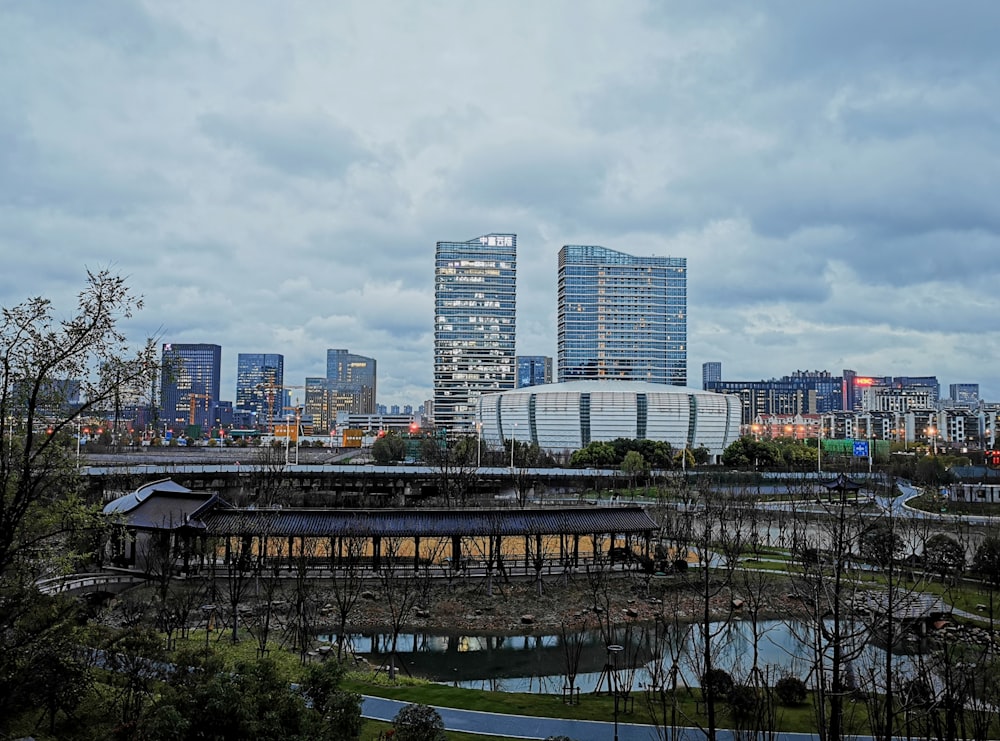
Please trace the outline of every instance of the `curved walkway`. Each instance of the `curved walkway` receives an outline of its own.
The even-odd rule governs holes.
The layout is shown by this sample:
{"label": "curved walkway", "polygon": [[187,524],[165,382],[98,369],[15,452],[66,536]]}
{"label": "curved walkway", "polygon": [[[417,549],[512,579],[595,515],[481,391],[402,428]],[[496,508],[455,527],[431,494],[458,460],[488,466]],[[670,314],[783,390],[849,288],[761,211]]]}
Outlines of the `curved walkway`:
{"label": "curved walkway", "polygon": [[[434,706],[441,716],[447,730],[483,735],[522,739],[539,740],[561,735],[577,741],[607,741],[614,738],[614,722],[591,721],[490,713]],[[407,703],[403,701],[363,695],[362,714],[365,718],[390,722]],[[619,721],[618,741],[660,741],[667,736],[666,731],[658,731],[654,726],[628,723]],[[767,736],[773,741],[819,741],[818,734],[776,732]],[[696,728],[682,728],[672,741],[694,741],[705,738],[706,733]],[[718,729],[717,736],[718,741],[738,741],[737,733],[728,729]],[[874,741],[870,736],[854,736],[855,741]]]}

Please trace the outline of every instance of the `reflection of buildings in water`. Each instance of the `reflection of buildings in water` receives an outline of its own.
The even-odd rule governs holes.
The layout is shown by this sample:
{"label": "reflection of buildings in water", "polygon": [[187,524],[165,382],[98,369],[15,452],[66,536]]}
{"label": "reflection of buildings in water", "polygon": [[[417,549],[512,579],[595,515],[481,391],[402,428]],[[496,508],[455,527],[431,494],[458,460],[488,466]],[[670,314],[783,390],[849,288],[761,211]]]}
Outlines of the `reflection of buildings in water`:
{"label": "reflection of buildings in water", "polygon": [[[456,635],[405,633],[397,638],[397,654],[413,674],[446,681],[499,680],[506,678],[534,678],[563,675],[567,667],[566,649],[559,635]],[[607,658],[607,649],[598,631],[587,631],[584,635],[578,670],[581,674],[603,671]],[[391,650],[391,633],[367,633],[350,637],[357,653],[370,654],[373,663],[381,661]],[[642,666],[652,659],[647,643],[640,643],[638,629],[633,645],[627,653],[636,666]]]}
{"label": "reflection of buildings in water", "polygon": [[[566,648],[560,635],[454,635],[407,633],[399,636],[397,655],[411,673],[446,683],[496,691],[561,693],[567,667]],[[756,652],[761,666],[771,676],[793,674],[811,684],[814,678],[813,628],[806,624],[793,624],[773,619],[760,625],[761,634],[755,652],[752,626],[746,621],[735,621],[727,625],[713,624],[715,663],[737,677],[747,677]],[[687,624],[668,640],[674,647],[660,646],[663,657],[677,653],[680,657],[680,683],[697,687],[702,640],[698,624]],[[646,668],[658,661],[670,660],[653,656],[650,639],[642,632],[645,626],[635,626],[634,640],[619,662],[620,678],[640,690],[651,678]],[[599,687],[607,659],[607,649],[598,632],[585,632],[575,683],[586,693]],[[860,626],[849,651],[859,677],[885,664],[884,651],[878,640]],[[357,652],[371,655],[372,662],[381,662],[388,653],[392,637],[383,633],[351,636]],[[911,676],[921,663],[905,651],[894,651],[895,665],[903,676]]]}

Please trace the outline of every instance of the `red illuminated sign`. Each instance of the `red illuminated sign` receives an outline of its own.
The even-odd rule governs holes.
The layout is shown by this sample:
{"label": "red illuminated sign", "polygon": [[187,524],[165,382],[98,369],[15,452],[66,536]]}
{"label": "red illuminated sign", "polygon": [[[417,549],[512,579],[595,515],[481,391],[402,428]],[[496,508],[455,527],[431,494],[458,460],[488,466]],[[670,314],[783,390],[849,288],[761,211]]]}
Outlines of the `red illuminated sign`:
{"label": "red illuminated sign", "polygon": [[855,385],[860,386],[873,386],[875,383],[875,379],[870,377],[856,377],[855,380]]}

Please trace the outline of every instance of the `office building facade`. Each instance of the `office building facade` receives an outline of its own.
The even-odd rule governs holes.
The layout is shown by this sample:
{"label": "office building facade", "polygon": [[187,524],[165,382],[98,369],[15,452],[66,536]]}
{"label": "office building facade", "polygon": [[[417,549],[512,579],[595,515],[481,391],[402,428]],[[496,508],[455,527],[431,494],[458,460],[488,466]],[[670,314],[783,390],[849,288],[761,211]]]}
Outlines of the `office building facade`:
{"label": "office building facade", "polygon": [[708,389],[708,384],[722,381],[722,363],[718,361],[704,362],[702,368],[702,390]]}
{"label": "office building facade", "polygon": [[759,415],[802,415],[827,413],[840,409],[842,393],[842,379],[831,375],[828,371],[797,371],[791,375],[776,379],[753,381],[715,381],[705,383],[705,390],[738,396],[742,402],[742,425],[750,425]]}
{"label": "office building facade", "polygon": [[357,414],[375,414],[377,383],[377,364],[374,358],[352,353],[345,349],[327,349],[327,371],[326,378],[333,383],[339,395],[351,398],[349,409],[341,410]]}
{"label": "office building facade", "polygon": [[215,408],[219,400],[221,369],[221,346],[213,344],[195,344],[163,343],[162,348],[161,395],[161,422],[175,432],[180,432],[190,425],[196,425],[206,432],[214,425],[216,416]]}
{"label": "office building facade", "polygon": [[269,353],[239,353],[237,361],[236,396],[236,411],[242,414],[249,413],[254,426],[264,430],[272,418],[280,414],[282,401],[282,388],[284,384],[284,355]]}
{"label": "office building facade", "polygon": [[515,343],[516,325],[516,235],[492,233],[464,242],[438,242],[436,246],[435,267],[434,389],[433,408],[435,425],[450,432],[467,433],[474,431],[477,401],[482,394],[514,389],[516,385]]}
{"label": "office building facade", "polygon": [[975,407],[979,405],[980,400],[979,383],[954,383],[949,385],[949,399],[954,403],[961,406]]}
{"label": "office building facade", "polygon": [[517,356],[517,388],[521,388],[548,384],[553,382],[553,359],[549,356],[531,355],[533,356]]}
{"label": "office building facade", "polygon": [[579,380],[626,380],[682,386],[687,384],[687,327],[686,258],[664,257],[638,257],[599,246],[565,245],[558,254],[558,381],[563,382]]}

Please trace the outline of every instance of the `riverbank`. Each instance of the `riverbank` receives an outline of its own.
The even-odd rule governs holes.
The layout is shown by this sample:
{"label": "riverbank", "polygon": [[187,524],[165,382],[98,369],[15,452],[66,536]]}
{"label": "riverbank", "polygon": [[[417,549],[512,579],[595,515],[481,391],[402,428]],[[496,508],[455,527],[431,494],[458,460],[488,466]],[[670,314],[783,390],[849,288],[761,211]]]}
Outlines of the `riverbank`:
{"label": "riverbank", "polygon": [[[480,634],[557,634],[564,628],[571,631],[595,629],[608,625],[623,625],[629,622],[646,623],[661,619],[683,622],[697,621],[703,617],[703,599],[677,577],[645,577],[627,573],[616,573],[594,586],[584,575],[551,577],[544,581],[540,595],[535,582],[518,581],[505,584],[496,579],[491,596],[483,580],[471,580],[450,585],[434,585],[404,619],[404,631],[465,631]],[[377,589],[369,589],[351,613],[348,626],[353,633],[381,629],[391,624],[388,599]],[[801,612],[801,604],[788,596],[776,578],[762,601],[766,606],[759,618],[776,618]],[[735,588],[724,588],[708,601],[713,621],[744,613],[747,598]],[[320,613],[323,628],[336,629],[337,615],[334,603],[327,603]]]}

